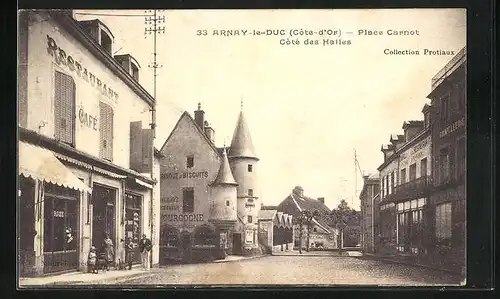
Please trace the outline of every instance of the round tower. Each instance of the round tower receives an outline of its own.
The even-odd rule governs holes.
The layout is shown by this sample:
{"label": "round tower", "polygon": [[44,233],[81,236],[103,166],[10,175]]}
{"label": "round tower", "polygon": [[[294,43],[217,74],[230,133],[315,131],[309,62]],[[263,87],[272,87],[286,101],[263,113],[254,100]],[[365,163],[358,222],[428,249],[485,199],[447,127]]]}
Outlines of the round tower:
{"label": "round tower", "polygon": [[244,114],[242,109],[239,116],[233,136],[228,156],[230,166],[233,176],[238,184],[237,189],[237,212],[241,229],[238,229],[241,233],[243,249],[252,251],[258,247],[257,217],[261,206],[259,199],[259,195],[260,189],[258,185],[258,179],[257,175],[258,171],[257,163],[259,159],[255,153],[250,133]]}

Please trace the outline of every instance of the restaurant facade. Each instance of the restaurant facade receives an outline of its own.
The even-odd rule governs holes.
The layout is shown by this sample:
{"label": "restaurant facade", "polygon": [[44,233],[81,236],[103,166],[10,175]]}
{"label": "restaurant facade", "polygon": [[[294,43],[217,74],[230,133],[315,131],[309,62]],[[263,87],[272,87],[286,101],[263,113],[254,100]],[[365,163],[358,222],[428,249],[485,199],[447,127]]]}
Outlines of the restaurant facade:
{"label": "restaurant facade", "polygon": [[[153,218],[159,206],[159,186],[155,177],[159,174],[159,152],[153,148],[154,121],[150,112],[155,106],[155,101],[139,83],[139,65],[131,55],[112,57],[114,35],[105,24],[98,20],[78,21],[74,19],[71,11],[24,11],[20,13],[19,48],[19,104],[18,108],[19,156],[19,187],[17,204],[19,269],[21,277],[66,271],[86,271],[87,255],[92,245],[101,251],[105,235],[109,235],[113,244],[113,267],[125,261],[124,242],[128,237],[135,243],[143,232],[150,237],[158,249],[158,231]],[[158,264],[158,254],[153,252],[152,264]]]}

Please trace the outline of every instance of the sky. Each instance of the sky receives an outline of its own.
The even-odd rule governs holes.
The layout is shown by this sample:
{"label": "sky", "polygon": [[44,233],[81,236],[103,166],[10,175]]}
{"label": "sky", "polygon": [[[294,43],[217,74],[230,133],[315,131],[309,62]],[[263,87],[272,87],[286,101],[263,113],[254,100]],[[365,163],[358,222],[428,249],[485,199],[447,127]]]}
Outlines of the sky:
{"label": "sky", "polygon": [[[465,9],[444,9],[364,10],[168,10],[159,12],[158,16],[165,16],[165,32],[157,36],[158,69],[157,86],[157,129],[155,146],[160,149],[182,113],[186,110],[192,114],[200,101],[208,121],[215,130],[215,145],[230,144],[242,101],[245,114],[259,160],[258,168],[262,202],[266,205],[276,205],[289,195],[295,185],[303,186],[305,195],[313,198],[324,197],[327,206],[334,209],[342,198],[359,211],[359,194],[363,185],[361,172],[355,172],[354,150],[362,171],[366,174],[375,173],[384,159],[379,147],[388,142],[391,133],[401,133],[404,120],[422,120],[423,116],[421,112],[430,91],[431,79],[454,56],[446,55],[424,55],[424,49],[459,52],[466,44]],[[75,10],[75,19],[82,20],[98,18],[108,26],[115,37],[113,54],[130,54],[136,58],[141,66],[139,82],[153,95],[153,70],[147,66],[153,62],[153,37],[144,35],[146,11],[118,10]],[[420,55],[385,55],[384,50],[419,50]],[[388,30],[418,30],[418,36],[387,35]],[[249,35],[253,31],[284,30],[287,35]],[[239,30],[241,35],[226,36],[214,35],[214,30]],[[350,45],[322,45],[324,39],[350,41]],[[340,36],[319,36],[321,29],[340,30]],[[358,35],[358,30],[382,31],[384,35]],[[312,31],[312,35],[289,36],[301,30]],[[300,45],[286,45],[286,39],[299,41]],[[305,40],[318,40],[319,45],[306,45]],[[197,35],[198,30],[206,30],[208,35]],[[243,37],[241,30],[248,30]]]}

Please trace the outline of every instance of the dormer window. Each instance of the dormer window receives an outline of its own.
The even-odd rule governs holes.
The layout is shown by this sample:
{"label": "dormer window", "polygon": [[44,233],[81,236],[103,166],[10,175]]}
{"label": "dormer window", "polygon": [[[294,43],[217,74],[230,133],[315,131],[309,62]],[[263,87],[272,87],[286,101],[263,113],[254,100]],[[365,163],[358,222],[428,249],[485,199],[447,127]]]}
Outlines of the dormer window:
{"label": "dormer window", "polygon": [[110,54],[112,54],[112,40],[110,36],[103,30],[101,30],[101,39],[100,43],[103,48]]}
{"label": "dormer window", "polygon": [[430,125],[429,112],[425,112],[427,113],[424,113],[424,128],[429,128]]}
{"label": "dormer window", "polygon": [[137,81],[139,81],[139,70],[137,66],[135,64],[131,63],[131,67],[132,77]]}

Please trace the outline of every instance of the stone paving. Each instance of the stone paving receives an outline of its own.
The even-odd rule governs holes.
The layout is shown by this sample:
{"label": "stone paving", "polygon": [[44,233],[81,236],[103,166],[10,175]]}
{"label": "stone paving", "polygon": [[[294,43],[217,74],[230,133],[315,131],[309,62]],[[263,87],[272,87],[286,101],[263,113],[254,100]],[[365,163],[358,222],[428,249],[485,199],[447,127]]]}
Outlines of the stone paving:
{"label": "stone paving", "polygon": [[440,286],[453,285],[459,285],[462,281],[461,276],[435,270],[372,260],[365,260],[353,257],[317,256],[312,256],[301,258],[293,256],[269,256],[261,258],[223,263],[216,263],[173,266],[162,268],[159,272],[147,277],[125,280],[117,283],[125,287],[133,285],[145,287],[149,285],[169,287],[192,285],[228,286],[233,285],[317,285],[323,286],[334,285],[343,285],[424,286],[436,285]]}

